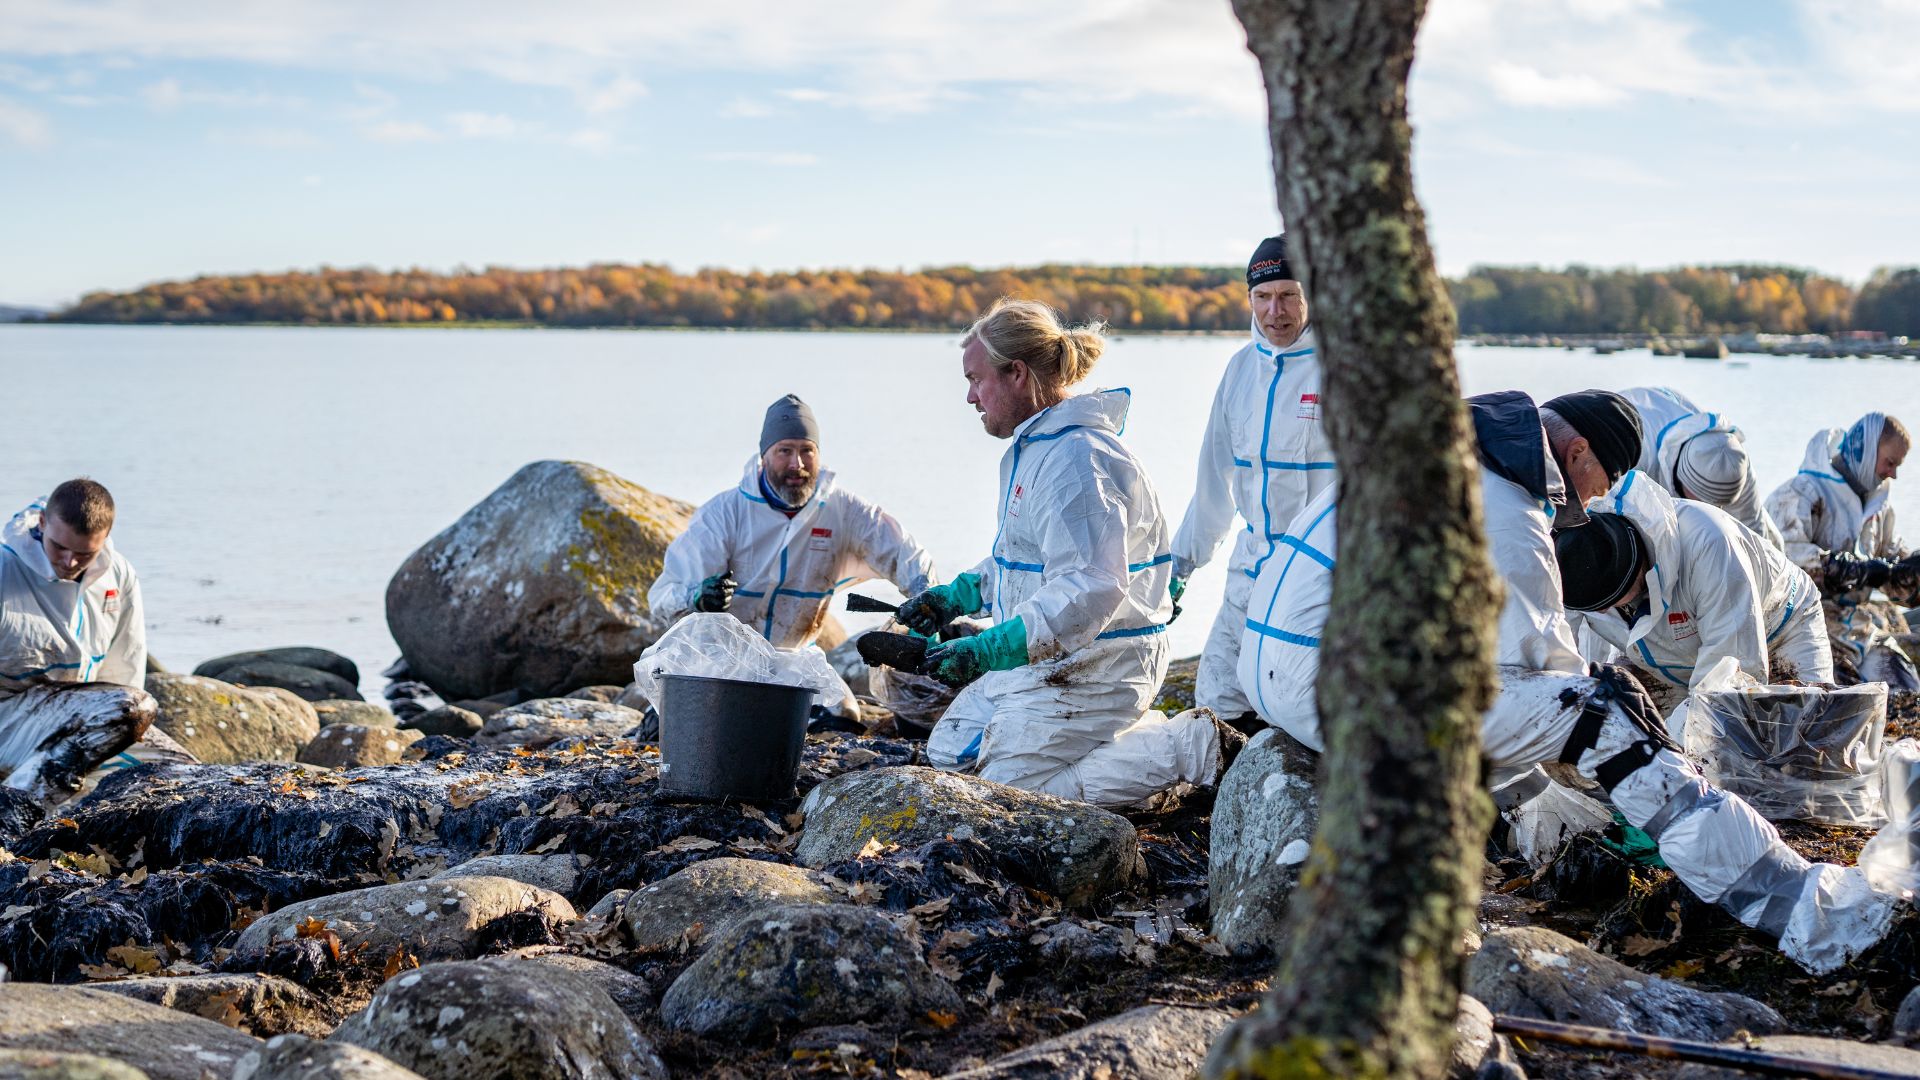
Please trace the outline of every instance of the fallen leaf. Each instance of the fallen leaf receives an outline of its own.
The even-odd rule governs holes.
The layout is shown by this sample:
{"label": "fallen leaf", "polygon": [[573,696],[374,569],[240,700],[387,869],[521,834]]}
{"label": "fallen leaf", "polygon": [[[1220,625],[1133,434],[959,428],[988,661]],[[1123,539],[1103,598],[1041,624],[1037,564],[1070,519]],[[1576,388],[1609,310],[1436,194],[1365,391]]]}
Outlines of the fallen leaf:
{"label": "fallen leaf", "polygon": [[160,959],[152,950],[129,943],[108,949],[106,953],[107,958],[136,974],[150,974],[160,969],[162,965]]}
{"label": "fallen leaf", "polygon": [[390,954],[385,964],[383,978],[391,979],[402,971],[420,967],[419,959],[402,947],[398,947]]}
{"label": "fallen leaf", "polygon": [[1215,939],[1210,938],[1200,943],[1201,950],[1212,956],[1225,957],[1229,955],[1229,949]]}
{"label": "fallen leaf", "polygon": [[567,838],[565,834],[556,834],[548,840],[528,850],[532,854],[541,854],[554,851],[562,845]]}
{"label": "fallen leaf", "polygon": [[230,776],[230,782],[235,785],[242,786],[247,786],[253,782],[249,777],[242,775]]}
{"label": "fallen leaf", "polygon": [[693,852],[711,850],[721,845],[717,842],[706,838],[690,835],[683,835],[655,849],[653,853]]}
{"label": "fallen leaf", "polygon": [[1688,960],[1674,963],[1660,972],[1662,976],[1673,979],[1685,979],[1697,974],[1705,968],[1705,960]]}
{"label": "fallen leaf", "polygon": [[991,973],[984,992],[987,1001],[992,1001],[1005,984],[996,970]]}
{"label": "fallen leaf", "polygon": [[896,845],[883,843],[877,836],[871,836],[863,846],[856,854],[856,858],[862,859],[882,857],[887,851],[898,847]]}
{"label": "fallen leaf", "polygon": [[857,882],[848,888],[848,897],[853,903],[877,904],[884,896],[884,890],[870,882]]}
{"label": "fallen leaf", "polygon": [[1629,957],[1641,957],[1665,948],[1669,943],[1665,940],[1639,934],[1629,936],[1620,943],[1620,952]]}
{"label": "fallen leaf", "polygon": [[984,886],[988,884],[987,880],[965,865],[956,863],[947,862],[942,864],[943,868],[959,880],[967,884]]}
{"label": "fallen leaf", "polygon": [[0,921],[8,921],[25,914],[30,913],[38,909],[33,905],[11,905],[0,911]]}
{"label": "fallen leaf", "polygon": [[948,1030],[958,1023],[959,1018],[956,1013],[930,1009],[926,1014],[928,1019],[942,1030]]}
{"label": "fallen leaf", "polygon": [[927,917],[945,915],[951,906],[952,898],[947,896],[908,908],[909,914]]}
{"label": "fallen leaf", "polygon": [[125,978],[127,974],[124,970],[104,965],[78,964],[78,970],[92,980],[101,981],[113,981]]}
{"label": "fallen leaf", "polygon": [[322,936],[328,931],[328,926],[325,921],[316,917],[309,917],[296,924],[296,936],[300,938],[310,938]]}

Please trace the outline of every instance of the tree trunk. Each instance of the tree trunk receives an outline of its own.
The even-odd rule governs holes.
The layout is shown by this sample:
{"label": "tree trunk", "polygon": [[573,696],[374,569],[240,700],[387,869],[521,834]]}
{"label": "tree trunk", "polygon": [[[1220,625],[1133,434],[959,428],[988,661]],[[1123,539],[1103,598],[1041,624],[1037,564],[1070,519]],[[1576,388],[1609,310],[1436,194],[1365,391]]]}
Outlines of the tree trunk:
{"label": "tree trunk", "polygon": [[1311,853],[1288,913],[1288,945],[1263,1007],[1222,1035],[1207,1065],[1209,1077],[1346,1076],[1439,1077],[1449,1061],[1463,964],[1459,944],[1477,906],[1482,852],[1492,809],[1483,784],[1479,729],[1494,692],[1494,620],[1502,598],[1487,555],[1468,418],[1453,361],[1454,316],[1437,275],[1412,181],[1405,91],[1424,0],[1233,0],[1267,84],[1276,181],[1293,259],[1309,297],[1324,368],[1325,423],[1339,471],[1338,548],[1316,696],[1328,748],[1321,765],[1321,819]]}

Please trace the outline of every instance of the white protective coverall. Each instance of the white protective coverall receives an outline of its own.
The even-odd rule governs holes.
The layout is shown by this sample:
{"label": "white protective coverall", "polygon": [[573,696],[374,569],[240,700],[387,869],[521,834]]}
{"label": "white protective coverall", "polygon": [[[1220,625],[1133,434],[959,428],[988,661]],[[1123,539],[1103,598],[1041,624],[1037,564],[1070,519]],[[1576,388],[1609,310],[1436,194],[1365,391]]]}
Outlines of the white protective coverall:
{"label": "white protective coverall", "polygon": [[1273,347],[1255,324],[1252,340],[1231,357],[1216,393],[1200,450],[1195,493],[1172,543],[1177,575],[1210,562],[1238,515],[1247,524],[1234,538],[1222,604],[1204,649],[1196,677],[1196,702],[1223,717],[1235,717],[1253,709],[1239,688],[1238,655],[1253,581],[1275,556],[1278,537],[1302,508],[1335,479],[1335,469],[1320,419],[1321,370],[1310,326],[1284,351]]}
{"label": "white protective coverall", "polygon": [[[1676,391],[1666,387],[1638,387],[1620,391],[1639,411],[1643,430],[1642,450],[1637,467],[1671,493],[1680,487],[1675,482],[1676,466],[1687,443],[1697,436],[1712,432],[1729,434],[1744,441],[1744,435],[1722,415],[1704,410]],[[1782,534],[1765,507],[1749,459],[1746,470],[1746,484],[1743,493],[1727,504],[1714,503],[1778,549],[1785,547]]]}
{"label": "white protective coverall", "polygon": [[1210,717],[1196,709],[1171,719],[1149,708],[1169,666],[1165,623],[1171,612],[1167,526],[1151,481],[1121,438],[1131,393],[1123,388],[1070,397],[1021,423],[1001,461],[999,525],[991,556],[972,571],[980,577],[983,602],[996,624],[1017,617],[1024,621],[1030,664],[988,673],[961,691],[928,738],[928,757],[938,768],[977,769],[981,778],[1106,806],[1132,805],[1180,782],[1210,784],[1219,766],[1219,739]]}
{"label": "white protective coverall", "polygon": [[[1733,656],[1742,671],[1764,684],[1787,676],[1805,682],[1832,682],[1833,661],[1817,591],[1808,573],[1718,507],[1674,497],[1638,470],[1629,472],[1588,509],[1622,514],[1632,521],[1650,544],[1653,564],[1646,574],[1648,610],[1631,628],[1616,611],[1575,613],[1595,635],[1619,650],[1628,660],[1678,688],[1689,688],[1723,657]],[[1773,661],[1786,666],[1776,673]]]}
{"label": "white protective coverall", "polygon": [[[1829,551],[1852,552],[1871,558],[1899,559],[1907,553],[1896,532],[1890,498],[1892,480],[1872,480],[1872,463],[1857,469],[1854,483],[1849,483],[1836,464],[1849,431],[1834,427],[1817,433],[1809,443],[1800,470],[1767,497],[1766,508],[1779,525],[1786,543],[1786,554],[1794,563],[1811,572],[1820,569],[1823,556]],[[1877,449],[1878,432],[1871,437]]]}
{"label": "white protective coverall", "polygon": [[[1531,401],[1514,391],[1471,398],[1482,460],[1483,497],[1492,558],[1508,589],[1500,624],[1499,658],[1502,690],[1483,720],[1482,737],[1496,787],[1541,765],[1570,766],[1583,782],[1597,785],[1622,816],[1654,839],[1664,860],[1698,897],[1723,906],[1743,923],[1778,936],[1782,951],[1812,972],[1828,972],[1879,940],[1891,921],[1892,897],[1872,891],[1859,869],[1809,863],[1781,841],[1774,827],[1742,800],[1713,788],[1667,738],[1620,706],[1602,682],[1585,675],[1564,610],[1549,509],[1562,488]],[[1249,627],[1242,656],[1266,657],[1263,668],[1242,661],[1249,694],[1258,704],[1270,699],[1266,683],[1317,675],[1317,645],[1326,615],[1333,560],[1304,556],[1287,569],[1264,572],[1251,601],[1255,610],[1272,610],[1267,624],[1315,644],[1277,649],[1262,631]],[[1266,718],[1308,747],[1323,748],[1311,685],[1287,691],[1290,711]],[[1332,500],[1323,499],[1294,520],[1288,535],[1311,536],[1315,550],[1330,556],[1335,549],[1334,513],[1321,516]],[[1526,441],[1515,430],[1530,426]]]}
{"label": "white protective coverall", "polygon": [[827,616],[834,595],[841,588],[875,578],[887,578],[909,597],[934,584],[933,560],[888,512],[836,485],[832,471],[821,471],[813,498],[791,518],[768,503],[761,490],[761,458],[748,461],[740,485],[710,499],[697,510],[684,533],[669,544],[660,573],[648,592],[648,603],[655,615],[673,621],[693,610],[704,579],[731,570],[737,586],[728,612],[782,649],[812,644]]}

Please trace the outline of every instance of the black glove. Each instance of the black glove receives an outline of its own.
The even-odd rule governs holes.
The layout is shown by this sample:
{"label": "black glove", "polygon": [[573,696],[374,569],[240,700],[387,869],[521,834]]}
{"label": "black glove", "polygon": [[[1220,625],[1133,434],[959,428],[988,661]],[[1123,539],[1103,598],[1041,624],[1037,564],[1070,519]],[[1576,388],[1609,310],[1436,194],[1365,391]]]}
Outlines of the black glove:
{"label": "black glove", "polygon": [[1890,560],[1870,558],[1852,552],[1832,551],[1824,557],[1822,565],[1822,579],[1827,592],[1835,595],[1854,591],[1861,588],[1875,588],[1888,584],[1894,565]]}
{"label": "black glove", "polygon": [[1884,590],[1894,601],[1911,605],[1920,599],[1920,554],[1914,554],[1892,564]]}
{"label": "black glove", "polygon": [[694,606],[696,610],[703,612],[723,612],[729,609],[736,587],[736,583],[729,570],[706,578],[702,583]]}
{"label": "black glove", "polygon": [[1619,705],[1633,723],[1643,731],[1655,737],[1656,743],[1678,750],[1667,730],[1664,718],[1655,702],[1629,669],[1619,664],[1592,664],[1592,676],[1610,692],[1612,700]]}

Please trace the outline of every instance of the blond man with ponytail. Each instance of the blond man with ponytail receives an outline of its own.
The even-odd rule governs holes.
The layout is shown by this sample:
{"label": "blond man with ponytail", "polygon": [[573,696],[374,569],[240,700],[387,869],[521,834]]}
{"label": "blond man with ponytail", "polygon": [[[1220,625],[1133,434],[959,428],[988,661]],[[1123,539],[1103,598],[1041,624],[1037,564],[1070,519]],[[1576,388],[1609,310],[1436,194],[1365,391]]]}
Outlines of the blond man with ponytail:
{"label": "blond man with ponytail", "polygon": [[989,613],[995,625],[980,634],[937,645],[927,656],[926,671],[964,688],[929,738],[929,757],[942,768],[978,771],[982,778],[1112,807],[1138,802],[1181,781],[1210,785],[1224,768],[1221,728],[1205,710],[1170,718],[1148,710],[1169,664],[1164,628],[1171,614],[1169,534],[1153,485],[1121,438],[1131,396],[1125,388],[1074,395],[1070,389],[1090,374],[1106,343],[1099,325],[1069,327],[1049,307],[1032,301],[1001,299],[962,340],[962,374],[987,434],[1012,441],[1001,462],[996,537],[990,557],[949,584],[916,595],[900,608],[903,621],[920,633],[935,634],[958,616]]}

